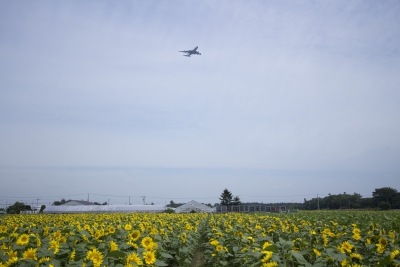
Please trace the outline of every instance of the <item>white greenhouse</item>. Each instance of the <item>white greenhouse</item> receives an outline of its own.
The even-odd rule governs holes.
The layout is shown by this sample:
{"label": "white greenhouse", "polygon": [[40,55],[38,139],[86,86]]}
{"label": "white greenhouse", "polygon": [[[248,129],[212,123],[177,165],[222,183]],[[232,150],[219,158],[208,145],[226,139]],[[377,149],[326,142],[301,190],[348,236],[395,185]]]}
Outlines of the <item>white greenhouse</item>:
{"label": "white greenhouse", "polygon": [[214,209],[209,207],[209,206],[199,203],[193,200],[176,208],[175,211],[177,213],[189,213],[193,211],[198,212],[205,213],[209,213],[214,212]]}
{"label": "white greenhouse", "polygon": [[167,209],[165,205],[79,205],[71,206],[61,205],[59,206],[52,206],[46,207],[43,212],[46,214],[57,213],[62,213],[60,214],[69,213],[124,213],[147,212],[152,213],[163,212]]}

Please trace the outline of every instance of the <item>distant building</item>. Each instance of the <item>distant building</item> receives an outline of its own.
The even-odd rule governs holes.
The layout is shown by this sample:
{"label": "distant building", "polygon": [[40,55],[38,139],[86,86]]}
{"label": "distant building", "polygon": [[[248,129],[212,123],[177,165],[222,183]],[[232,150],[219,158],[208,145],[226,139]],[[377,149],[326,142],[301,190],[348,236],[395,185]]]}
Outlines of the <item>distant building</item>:
{"label": "distant building", "polygon": [[71,206],[88,205],[96,205],[92,202],[80,200],[71,200],[61,205],[62,206]]}
{"label": "distant building", "polygon": [[246,213],[257,212],[286,212],[290,209],[289,208],[288,206],[273,206],[265,204],[241,204],[243,205],[231,206],[216,206],[216,211],[217,213],[236,212],[242,212]]}
{"label": "distant building", "polygon": [[214,209],[209,207],[209,206],[199,203],[193,200],[176,208],[175,211],[177,213],[188,213],[193,212],[191,211],[198,212],[209,213],[214,212]]}
{"label": "distant building", "polygon": [[32,210],[30,210],[20,211],[20,214],[39,214],[40,210],[40,207],[33,207]]}
{"label": "distant building", "polygon": [[39,212],[39,210],[28,210],[24,211],[20,211],[20,214],[38,214]]}
{"label": "distant building", "polygon": [[95,205],[91,204],[87,205],[67,205],[63,205],[46,207],[43,212],[46,214],[57,213],[61,214],[65,214],[72,213],[70,214],[83,213],[136,213],[140,212],[149,213],[156,213],[163,212],[168,208],[164,205]]}

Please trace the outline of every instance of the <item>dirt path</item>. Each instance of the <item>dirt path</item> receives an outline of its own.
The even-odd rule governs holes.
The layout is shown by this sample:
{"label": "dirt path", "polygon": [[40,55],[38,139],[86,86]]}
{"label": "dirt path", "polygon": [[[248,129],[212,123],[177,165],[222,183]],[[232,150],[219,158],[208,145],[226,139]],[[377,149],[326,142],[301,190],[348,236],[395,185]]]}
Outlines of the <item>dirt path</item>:
{"label": "dirt path", "polygon": [[191,265],[189,266],[194,267],[206,267],[205,262],[205,258],[204,254],[205,244],[207,242],[207,238],[205,229],[201,229],[203,230],[199,239],[199,242],[196,249],[192,259]]}
{"label": "dirt path", "polygon": [[191,266],[194,267],[205,267],[205,259],[203,251],[203,245],[201,241],[199,245],[200,246],[198,246],[192,259]]}

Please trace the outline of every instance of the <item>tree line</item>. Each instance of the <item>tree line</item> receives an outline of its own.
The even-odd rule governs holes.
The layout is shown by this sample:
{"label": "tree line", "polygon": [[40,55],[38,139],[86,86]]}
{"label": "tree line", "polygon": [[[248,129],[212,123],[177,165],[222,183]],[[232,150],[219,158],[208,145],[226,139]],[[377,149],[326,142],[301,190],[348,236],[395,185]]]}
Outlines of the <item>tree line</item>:
{"label": "tree line", "polygon": [[400,194],[396,189],[389,187],[385,187],[381,188],[378,188],[373,191],[371,197],[363,198],[359,193],[348,194],[345,192],[342,194],[330,194],[322,198],[313,198],[309,200],[304,199],[303,207],[302,208],[307,210],[326,209],[374,209],[374,208],[386,210],[391,209],[400,209]]}

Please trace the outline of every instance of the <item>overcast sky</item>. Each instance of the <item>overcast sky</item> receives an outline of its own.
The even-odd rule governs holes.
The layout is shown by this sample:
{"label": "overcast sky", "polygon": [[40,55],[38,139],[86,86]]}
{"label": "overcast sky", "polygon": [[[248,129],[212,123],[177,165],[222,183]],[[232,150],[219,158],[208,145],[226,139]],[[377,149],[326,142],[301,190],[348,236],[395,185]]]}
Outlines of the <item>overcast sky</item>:
{"label": "overcast sky", "polygon": [[[142,204],[141,196],[146,196],[146,203],[185,202],[193,200],[215,204],[225,187],[243,201],[298,202],[320,195],[356,192],[368,197],[377,188],[389,186],[400,190],[400,1],[213,1],[0,1],[0,205],[20,200],[31,202],[36,199],[45,204],[62,199],[82,199],[117,204],[133,203]],[[202,56],[185,57],[177,51],[193,49],[196,45]]]}

